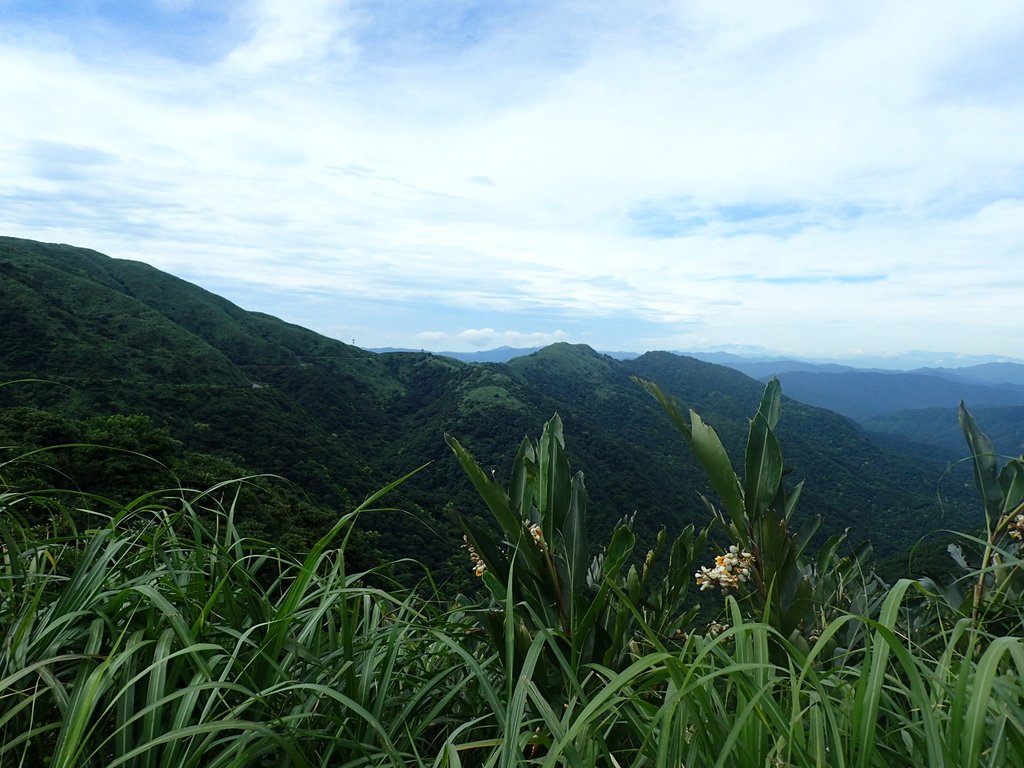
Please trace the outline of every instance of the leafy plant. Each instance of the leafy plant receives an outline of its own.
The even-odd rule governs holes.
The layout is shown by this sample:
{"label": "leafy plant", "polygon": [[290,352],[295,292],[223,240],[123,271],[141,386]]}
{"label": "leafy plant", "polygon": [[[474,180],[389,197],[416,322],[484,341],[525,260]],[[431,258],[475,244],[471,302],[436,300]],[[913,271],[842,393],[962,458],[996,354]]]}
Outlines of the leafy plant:
{"label": "leafy plant", "polygon": [[[950,554],[975,580],[969,598],[963,603],[958,597],[947,601],[962,611],[969,608],[972,619],[993,626],[1005,618],[1007,611],[1016,612],[1020,598],[1024,593],[1024,574],[1020,557],[1024,539],[1024,456],[1008,459],[1000,468],[999,458],[990,439],[978,426],[970,412],[961,401],[958,419],[968,447],[975,484],[981,496],[985,517],[985,536],[977,542],[981,550],[980,565],[975,569],[965,561],[962,548],[950,544]],[[1012,624],[1017,625],[1018,615]]]}
{"label": "leafy plant", "polygon": [[[697,532],[690,524],[668,545],[664,529],[640,566],[629,563],[636,544],[631,515],[617,523],[607,545],[593,553],[587,531],[587,496],[582,472],[572,473],[566,452],[561,419],[556,415],[546,423],[539,441],[523,440],[514,461],[508,489],[503,489],[453,436],[445,438],[497,524],[496,531],[464,515],[458,515],[475,571],[481,576],[493,602],[482,614],[484,625],[510,673],[522,669],[539,636],[551,635],[544,658],[537,659],[537,679],[554,701],[564,702],[585,677],[587,665],[598,664],[616,671],[625,668],[641,649],[673,637],[688,623],[695,610],[684,610],[695,556],[704,543],[706,531]],[[667,572],[656,578],[656,563],[668,548]]]}
{"label": "leafy plant", "polygon": [[663,393],[653,381],[635,380],[657,400],[688,443],[719,498],[721,507],[703,499],[714,519],[725,529],[732,544],[729,551],[719,556],[715,569],[704,568],[699,576],[708,587],[718,584],[724,588],[747,587],[754,614],[779,631],[781,636],[806,647],[808,639],[819,634],[836,612],[849,605],[860,584],[860,571],[869,554],[869,547],[863,544],[847,557],[837,554],[847,535],[837,534],[823,543],[816,557],[810,557],[809,546],[820,524],[820,517],[812,517],[796,532],[789,527],[804,483],[787,490],[781,449],[774,432],[781,413],[781,389],[777,378],[767,383],[756,413],[750,420],[744,459],[744,476],[740,478],[715,430],[691,408],[688,419],[683,417],[677,402]]}

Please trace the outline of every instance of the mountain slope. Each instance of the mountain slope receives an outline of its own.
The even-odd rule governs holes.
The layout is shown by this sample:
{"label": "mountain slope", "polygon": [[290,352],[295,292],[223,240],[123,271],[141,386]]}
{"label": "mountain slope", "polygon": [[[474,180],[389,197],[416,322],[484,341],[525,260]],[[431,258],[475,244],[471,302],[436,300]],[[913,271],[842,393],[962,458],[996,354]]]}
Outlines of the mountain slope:
{"label": "mountain slope", "polygon": [[[0,352],[0,380],[40,375],[65,386],[0,386],[0,406],[36,406],[78,418],[114,413],[144,414],[188,449],[212,453],[253,471],[274,472],[294,481],[314,499],[340,511],[376,488],[426,462],[430,464],[390,499],[402,511],[375,513],[360,522],[380,532],[380,545],[394,555],[410,555],[446,573],[465,572],[464,558],[451,531],[451,509],[480,514],[480,503],[442,440],[445,431],[456,437],[502,481],[523,435],[535,436],[554,411],[562,415],[572,464],[585,472],[596,530],[608,530],[619,517],[637,511],[637,529],[647,541],[662,524],[672,529],[707,519],[699,494],[709,490],[696,463],[655,402],[630,377],[652,379],[716,427],[737,463],[763,385],[733,370],[668,353],[651,353],[624,362],[579,345],[557,344],[506,362],[469,364],[427,353],[373,354],[262,314],[246,311],[204,290],[142,264],[114,259],[82,249],[0,237],[0,289],[3,293],[5,339]],[[855,539],[874,535],[879,552],[897,551],[937,525],[954,527],[971,519],[972,507],[956,502],[948,519],[939,522],[934,490],[944,467],[884,449],[839,416],[786,400],[779,435],[795,479],[807,479],[802,513],[823,513],[828,533],[851,525]]]}
{"label": "mountain slope", "polygon": [[908,409],[942,407],[956,407],[962,399],[975,407],[1007,406],[1024,405],[1024,386],[1010,384],[988,385],[965,381],[957,381],[943,377],[910,373],[888,373],[861,371],[852,371],[836,373],[817,373],[794,371],[780,374],[779,379],[786,394],[802,402],[835,411],[858,421],[862,421],[885,414]]}
{"label": "mountain slope", "polygon": [[160,379],[241,386],[247,382],[220,351],[196,338],[187,329],[166,323],[160,313],[125,292],[119,281],[106,269],[101,254],[64,247],[52,247],[4,238],[0,240],[0,275],[4,299],[0,307],[0,322],[5,330],[4,347],[4,367],[9,374],[20,372],[43,376],[61,376],[73,370],[96,381],[119,378]]}
{"label": "mountain slope", "polygon": [[917,369],[911,372],[937,376],[956,381],[967,381],[991,385],[1008,384],[1024,385],[1024,365],[1018,363],[1000,362],[995,362],[957,368],[925,368]]}
{"label": "mountain slope", "polygon": [[[966,451],[963,435],[958,422],[958,408],[930,408],[900,411],[875,417],[865,421],[865,427],[873,432],[897,437],[921,444],[940,447],[948,451],[951,459],[965,458]],[[968,404],[973,416],[1000,454],[1012,456],[1024,455],[1024,406],[985,407],[975,408]]]}

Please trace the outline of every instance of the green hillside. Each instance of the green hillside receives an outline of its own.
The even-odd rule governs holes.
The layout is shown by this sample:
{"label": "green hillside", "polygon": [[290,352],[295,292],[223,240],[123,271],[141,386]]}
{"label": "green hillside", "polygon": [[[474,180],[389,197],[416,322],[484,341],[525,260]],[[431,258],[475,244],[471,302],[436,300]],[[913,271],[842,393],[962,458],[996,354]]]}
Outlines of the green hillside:
{"label": "green hillside", "polygon": [[[637,511],[637,533],[649,538],[664,524],[672,530],[707,517],[698,493],[709,491],[703,475],[659,407],[630,377],[651,379],[714,425],[731,452],[738,452],[763,385],[733,370],[669,353],[651,353],[630,361],[618,361],[583,346],[558,344],[504,364],[468,364],[427,353],[373,354],[263,314],[245,311],[217,296],[146,265],[71,247],[0,237],[0,271],[4,336],[0,357],[0,381],[40,377],[57,384],[19,384],[0,387],[5,444],[39,445],[48,435],[27,429],[44,415],[87,437],[90,419],[139,414],[172,442],[166,463],[186,467],[186,454],[210,457],[248,471],[276,473],[292,481],[318,510],[345,511],[386,482],[423,464],[430,464],[389,499],[399,512],[373,514],[361,523],[379,531],[379,548],[394,556],[411,556],[448,574],[463,568],[457,538],[448,534],[453,510],[482,516],[479,502],[444,443],[444,434],[452,434],[503,481],[519,441],[557,412],[563,419],[572,464],[585,472],[593,528],[603,535],[624,515]],[[945,465],[907,456],[875,443],[843,418],[787,400],[779,432],[794,480],[808,480],[801,509],[824,516],[823,534],[851,527],[854,541],[870,536],[881,555],[898,551],[936,527],[967,527],[976,520],[973,501],[959,483],[942,488],[949,504],[941,519],[935,491]],[[276,523],[283,529],[296,526],[296,513],[284,509]],[[262,526],[274,529],[273,515]]]}
{"label": "green hillside", "polygon": [[[872,431],[943,449],[953,456],[958,457],[963,455],[963,436],[957,421],[957,410],[953,408],[929,408],[899,411],[865,420],[864,426]],[[1017,455],[1024,453],[1024,406],[970,407],[977,420],[986,426],[986,430],[995,445],[1008,454]]]}

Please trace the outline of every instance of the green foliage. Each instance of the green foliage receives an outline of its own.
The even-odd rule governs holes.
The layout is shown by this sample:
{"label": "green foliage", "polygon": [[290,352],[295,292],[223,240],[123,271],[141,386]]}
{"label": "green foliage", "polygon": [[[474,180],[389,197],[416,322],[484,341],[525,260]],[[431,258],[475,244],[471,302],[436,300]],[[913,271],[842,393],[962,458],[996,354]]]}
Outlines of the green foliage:
{"label": "green foliage", "polygon": [[[131,509],[108,509],[110,520],[78,534],[44,535],[19,523],[15,512],[28,498],[8,492],[1,535],[5,549],[0,579],[0,764],[77,766],[388,766],[793,765],[1014,765],[1024,759],[1024,645],[1019,634],[995,637],[977,632],[966,618],[921,647],[906,630],[920,587],[905,580],[890,590],[875,619],[852,614],[835,617],[805,653],[766,624],[746,619],[740,605],[729,598],[730,627],[716,636],[693,633],[672,647],[640,647],[620,669],[596,662],[572,669],[561,629],[536,629],[514,674],[500,663],[501,651],[475,634],[476,611],[439,609],[426,595],[370,588],[346,566],[346,535],[355,519],[347,516],[303,559],[239,535],[231,522],[237,510],[223,509],[212,526],[194,516],[200,497],[172,509],[152,497]],[[580,676],[561,698],[551,699],[542,665],[552,657],[565,679]],[[836,639],[849,634],[861,641],[839,656],[830,653]],[[515,630],[507,623],[506,644],[516,643]]]}
{"label": "green foliage", "polygon": [[[353,566],[356,518],[370,513],[391,484],[327,526],[301,556],[240,532],[248,497],[236,482],[217,484],[204,492],[152,492],[122,503],[78,494],[18,490],[10,484],[21,458],[0,465],[0,716],[0,765],[115,766],[595,766],[797,766],[1016,765],[1024,762],[1024,616],[1004,610],[999,622],[952,615],[928,584],[903,579],[882,593],[844,597],[826,580],[838,541],[821,548],[814,564],[815,594],[824,596],[817,634],[792,640],[750,612],[751,603],[726,598],[728,627],[698,632],[684,602],[705,534],[687,527],[671,546],[663,533],[641,565],[629,562],[636,541],[626,520],[594,557],[587,524],[588,501],[581,474],[570,471],[560,419],[553,418],[538,441],[523,440],[507,486],[499,485],[453,438],[448,442],[493,519],[492,527],[465,518],[468,539],[484,563],[489,602],[445,605],[428,582],[410,592]],[[744,523],[752,547],[765,537],[756,525],[776,514],[786,522],[794,509],[769,492],[781,461],[769,438],[778,420],[778,395],[769,388],[750,426],[739,507],[717,513],[723,526]],[[966,419],[982,484],[1003,480],[999,502],[989,493],[1000,567],[1019,573],[1022,562],[1004,518],[1019,509],[1019,468],[1000,469],[975,425]],[[102,424],[108,434],[131,440],[142,423],[129,419]],[[1017,598],[997,589],[992,566],[974,574],[1008,606]],[[786,532],[780,549],[807,559],[806,541]],[[35,508],[52,512],[48,525],[29,524],[25,518]],[[710,430],[700,433],[709,456],[720,456]],[[653,574],[666,550],[670,558],[665,579]]]}
{"label": "green foliage", "polygon": [[970,455],[970,462],[976,487],[981,497],[985,518],[984,538],[974,540],[981,552],[979,567],[973,568],[968,565],[959,546],[950,544],[950,553],[966,572],[975,578],[973,588],[965,601],[954,584],[941,590],[949,607],[961,614],[969,613],[973,620],[989,627],[1007,623],[1014,625],[1021,620],[1020,602],[1024,592],[1024,576],[1019,558],[1024,540],[1024,455],[1008,459],[1000,468],[999,458],[990,439],[978,426],[965,405],[960,403],[959,421]]}
{"label": "green foliage", "polygon": [[[958,424],[958,407],[942,408],[917,408],[885,414],[865,421],[865,427],[874,433],[886,434],[922,445],[921,450],[935,456],[941,448],[952,460],[962,456],[964,436]],[[1003,446],[1004,451],[1016,453],[1024,452],[1024,405],[972,408],[972,414],[982,423],[986,424],[986,432],[996,445]]]}
{"label": "green foliage", "polygon": [[684,610],[696,550],[702,545],[707,532],[696,533],[692,525],[686,526],[670,546],[667,572],[659,579],[652,576],[666,544],[664,528],[640,568],[629,564],[636,542],[629,517],[615,527],[606,546],[592,557],[587,516],[587,496],[582,473],[572,473],[566,453],[561,419],[556,415],[546,423],[539,441],[523,440],[514,461],[507,490],[485,472],[456,439],[448,435],[448,443],[497,524],[497,531],[459,515],[468,551],[493,600],[483,614],[484,624],[509,673],[518,675],[539,638],[553,638],[534,662],[543,691],[551,702],[564,703],[586,676],[585,671],[594,663],[616,671],[626,668],[642,647],[659,646],[677,634],[694,614]]}
{"label": "green foliage", "polygon": [[787,492],[781,450],[774,433],[781,413],[781,387],[775,378],[767,384],[756,413],[750,420],[745,455],[743,479],[738,476],[717,433],[691,409],[688,420],[683,417],[676,402],[662,393],[655,383],[636,380],[659,402],[693,451],[721,501],[724,513],[705,498],[710,512],[728,533],[733,554],[720,556],[718,568],[705,579],[704,587],[716,586],[714,578],[724,567],[726,579],[718,582],[723,589],[748,587],[754,614],[803,648],[841,610],[847,608],[853,592],[851,581],[857,578],[870,550],[863,545],[847,558],[837,554],[847,535],[841,534],[831,537],[823,545],[816,559],[810,556],[807,548],[821,520],[811,518],[801,531],[792,531],[790,525],[803,483]]}
{"label": "green foliage", "polygon": [[[67,508],[72,510],[78,497],[84,506],[97,497],[109,504],[130,503],[144,489],[189,489],[192,493],[218,484],[225,477],[245,478],[234,485],[219,487],[215,500],[222,504],[233,504],[245,511],[234,523],[243,535],[274,540],[293,551],[306,551],[337,518],[337,512],[314,502],[306,492],[278,477],[253,473],[224,458],[188,450],[163,427],[156,427],[150,418],[143,415],[95,417],[80,420],[65,418],[54,412],[28,408],[0,409],[0,447],[0,483],[12,487],[49,488],[62,493]],[[359,529],[355,534],[359,546],[354,549],[358,567],[370,567],[382,561],[373,532]],[[43,504],[23,513],[28,523],[49,526],[53,512]],[[70,513],[77,523],[85,524],[81,513]]]}
{"label": "green foliage", "polygon": [[[449,620],[424,601],[361,586],[365,574],[349,572],[344,554],[354,520],[391,486],[336,522],[307,555],[298,559],[265,543],[241,537],[234,523],[235,507],[200,511],[218,491],[185,499],[143,498],[126,507],[113,508],[90,529],[58,536],[41,536],[18,520],[15,510],[32,501],[30,496],[6,493],[0,534],[5,548],[0,573],[0,726],[0,763],[5,765],[110,766],[323,765],[366,761],[399,765],[452,726],[472,716],[450,692],[462,685],[459,667],[439,667],[437,628]],[[407,715],[421,709],[430,715],[417,725]]]}

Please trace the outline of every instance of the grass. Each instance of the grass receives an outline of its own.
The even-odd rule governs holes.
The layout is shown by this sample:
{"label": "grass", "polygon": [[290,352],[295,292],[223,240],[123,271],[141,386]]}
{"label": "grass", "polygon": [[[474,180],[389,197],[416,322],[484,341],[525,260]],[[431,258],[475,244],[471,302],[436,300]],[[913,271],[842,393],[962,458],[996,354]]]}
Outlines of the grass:
{"label": "grass", "polygon": [[[478,607],[441,601],[427,583],[420,591],[369,586],[366,573],[349,573],[344,552],[357,516],[378,502],[379,493],[338,524],[301,558],[238,534],[234,508],[213,505],[229,485],[210,493],[152,494],[122,507],[87,499],[89,527],[77,529],[60,519],[47,529],[26,525],[19,512],[33,504],[66,510],[71,500],[46,494],[2,494],[0,525],[0,766],[521,766],[867,766],[1024,764],[1024,650],[1019,623],[996,636],[974,621],[939,614],[916,582],[897,582],[873,617],[846,614],[829,623],[808,651],[802,651],[765,624],[747,620],[735,601],[728,603],[728,629],[715,637],[700,631],[672,640],[640,629],[627,666],[616,671],[593,663],[576,672],[559,629],[537,632],[518,670],[511,672],[480,629]],[[562,675],[564,702],[546,696],[551,681],[536,678],[542,659],[548,674]],[[515,627],[508,625],[505,638],[511,649]]]}

